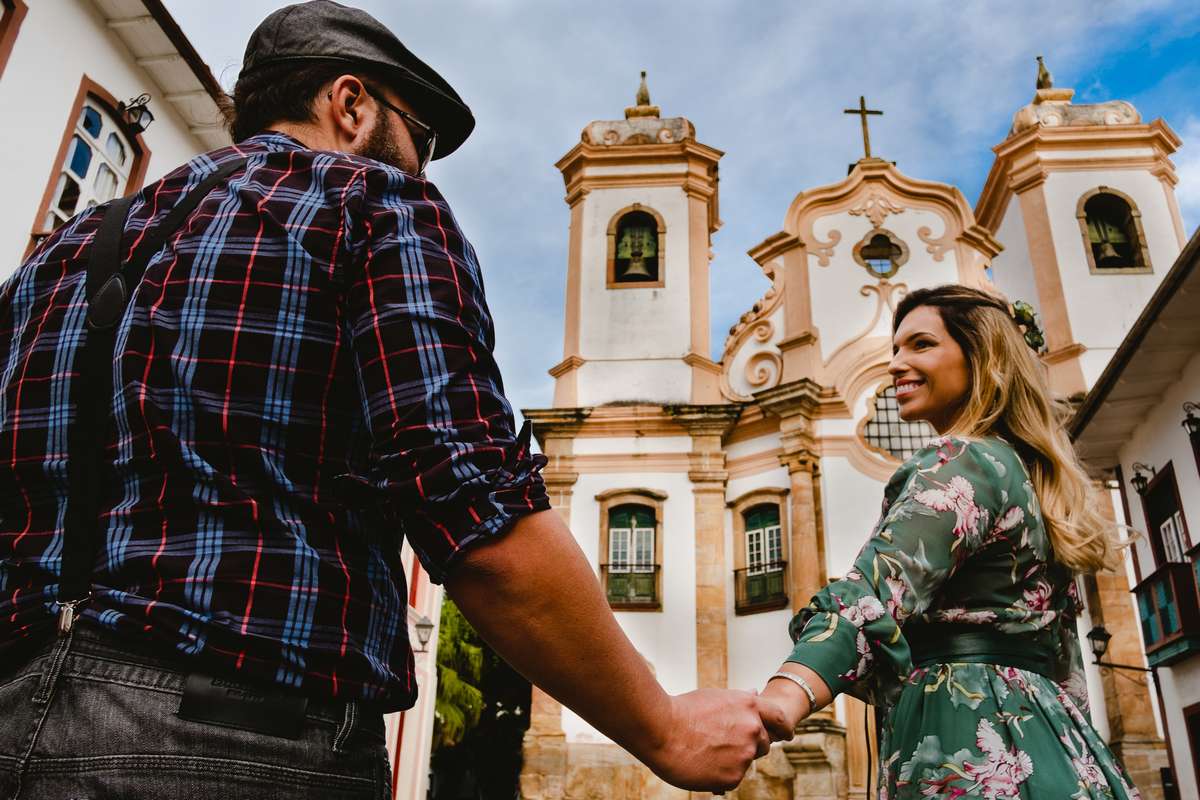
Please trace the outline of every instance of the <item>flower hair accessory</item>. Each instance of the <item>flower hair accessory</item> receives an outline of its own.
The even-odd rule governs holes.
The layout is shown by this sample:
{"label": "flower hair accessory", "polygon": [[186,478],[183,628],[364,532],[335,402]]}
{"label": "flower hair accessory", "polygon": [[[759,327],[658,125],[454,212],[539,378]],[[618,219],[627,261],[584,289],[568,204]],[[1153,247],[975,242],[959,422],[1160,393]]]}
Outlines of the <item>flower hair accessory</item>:
{"label": "flower hair accessory", "polygon": [[1037,314],[1033,307],[1027,302],[1018,300],[1009,305],[1008,310],[1010,316],[1021,330],[1028,346],[1038,353],[1042,353],[1046,346],[1044,334],[1039,322]]}

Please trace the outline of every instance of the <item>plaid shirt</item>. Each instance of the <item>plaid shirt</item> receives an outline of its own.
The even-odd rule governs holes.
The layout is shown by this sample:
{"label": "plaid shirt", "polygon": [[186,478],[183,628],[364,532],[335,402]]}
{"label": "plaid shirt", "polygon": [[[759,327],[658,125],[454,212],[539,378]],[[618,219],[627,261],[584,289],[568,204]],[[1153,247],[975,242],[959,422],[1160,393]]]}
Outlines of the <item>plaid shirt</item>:
{"label": "plaid shirt", "polygon": [[[539,470],[546,460],[530,453],[528,425],[518,436],[493,355],[493,331],[476,256],[435,186],[372,160],[309,149],[283,134],[267,133],[197,158],[140,192],[132,207],[121,247],[126,256],[180,196],[227,159],[248,156],[248,166],[210,194],[151,261],[118,330],[104,507],[107,530],[94,563],[93,594],[82,615],[122,635],[150,639],[206,661],[210,670],[283,684],[317,696],[376,700],[391,710],[410,706],[417,695],[407,631],[401,537],[407,537],[433,580],[439,582],[468,546],[507,531],[520,516],[549,507]],[[82,393],[77,356],[84,334],[86,261],[101,215],[90,210],[65,224],[0,288],[0,652],[53,630],[68,483],[67,438]]]}

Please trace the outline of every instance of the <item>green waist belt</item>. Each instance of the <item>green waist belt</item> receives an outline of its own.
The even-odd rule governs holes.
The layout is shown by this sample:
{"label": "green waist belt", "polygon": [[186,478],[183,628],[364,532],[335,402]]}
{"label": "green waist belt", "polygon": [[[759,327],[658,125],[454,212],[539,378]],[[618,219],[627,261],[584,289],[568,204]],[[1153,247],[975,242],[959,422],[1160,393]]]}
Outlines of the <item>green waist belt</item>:
{"label": "green waist belt", "polygon": [[992,664],[1032,671],[1053,679],[1055,659],[1052,648],[1028,634],[1006,634],[977,626],[959,625],[913,624],[904,628],[904,635],[909,644],[914,666],[925,667],[938,664],[958,662]]}

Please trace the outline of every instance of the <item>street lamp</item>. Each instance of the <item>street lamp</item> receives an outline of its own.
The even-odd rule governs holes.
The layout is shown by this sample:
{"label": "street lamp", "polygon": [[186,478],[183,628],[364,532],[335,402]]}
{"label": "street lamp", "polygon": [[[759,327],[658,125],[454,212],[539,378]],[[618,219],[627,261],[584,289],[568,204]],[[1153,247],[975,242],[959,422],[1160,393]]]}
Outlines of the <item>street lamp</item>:
{"label": "street lamp", "polygon": [[149,93],[144,93],[128,101],[119,102],[118,107],[118,112],[125,117],[130,131],[135,135],[144,132],[154,120],[154,116],[148,107],[150,97]]}
{"label": "street lamp", "polygon": [[1086,635],[1094,657],[1094,662],[1097,666],[1145,672],[1152,672],[1152,670],[1143,667],[1110,663],[1101,660],[1107,651],[1112,635],[1102,624],[1096,624]]}
{"label": "street lamp", "polygon": [[1149,479],[1142,471],[1147,471],[1152,475],[1156,474],[1156,470],[1154,467],[1141,462],[1136,462],[1132,464],[1134,474],[1130,481],[1136,492],[1140,495],[1144,495],[1148,489]]}
{"label": "street lamp", "polygon": [[1187,417],[1181,423],[1194,442],[1200,436],[1200,418],[1193,415],[1200,412],[1200,405],[1191,401],[1187,401],[1182,405]]}
{"label": "street lamp", "polygon": [[422,615],[418,621],[414,624],[418,641],[421,647],[414,652],[427,652],[427,645],[431,637],[434,626],[434,623],[427,617]]}

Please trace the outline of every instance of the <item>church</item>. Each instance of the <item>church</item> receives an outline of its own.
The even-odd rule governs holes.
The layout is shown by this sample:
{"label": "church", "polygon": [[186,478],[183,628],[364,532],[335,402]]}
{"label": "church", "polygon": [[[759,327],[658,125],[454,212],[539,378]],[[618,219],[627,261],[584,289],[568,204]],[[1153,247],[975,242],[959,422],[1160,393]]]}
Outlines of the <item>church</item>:
{"label": "church", "polygon": [[[716,362],[709,337],[711,236],[720,227],[718,170],[722,151],[702,142],[689,119],[663,116],[643,83],[622,119],[593,121],[559,162],[569,208],[563,360],[548,369],[556,384],[551,407],[524,410],[549,461],[545,474],[552,500],[587,554],[622,627],[669,693],[704,687],[759,688],[789,652],[788,622],[818,589],[847,569],[876,522],[885,481],[934,431],[924,423],[902,422],[889,376],[891,312],[907,290],[950,282],[995,289],[1034,306],[1044,323],[1046,364],[1055,393],[1078,404],[1094,385],[1186,244],[1170,157],[1182,142],[1162,119],[1145,122],[1127,101],[1079,104],[1041,68],[1032,101],[1016,111],[974,208],[954,186],[910,176],[870,152],[866,103],[860,99],[865,155],[835,184],[802,189],[748,255],[770,286],[730,329]],[[684,798],[536,687],[520,785],[524,798]],[[864,798],[874,735],[859,701],[841,696],[754,767],[734,796],[741,798]],[[1195,766],[1182,733],[1168,751],[1145,672],[1119,675],[1087,664],[1093,719],[1147,798],[1169,797],[1175,779],[1184,797],[1196,795]],[[1139,620],[1125,573],[1080,580],[1086,606],[1080,636],[1101,623],[1125,642],[1140,666]]]}

